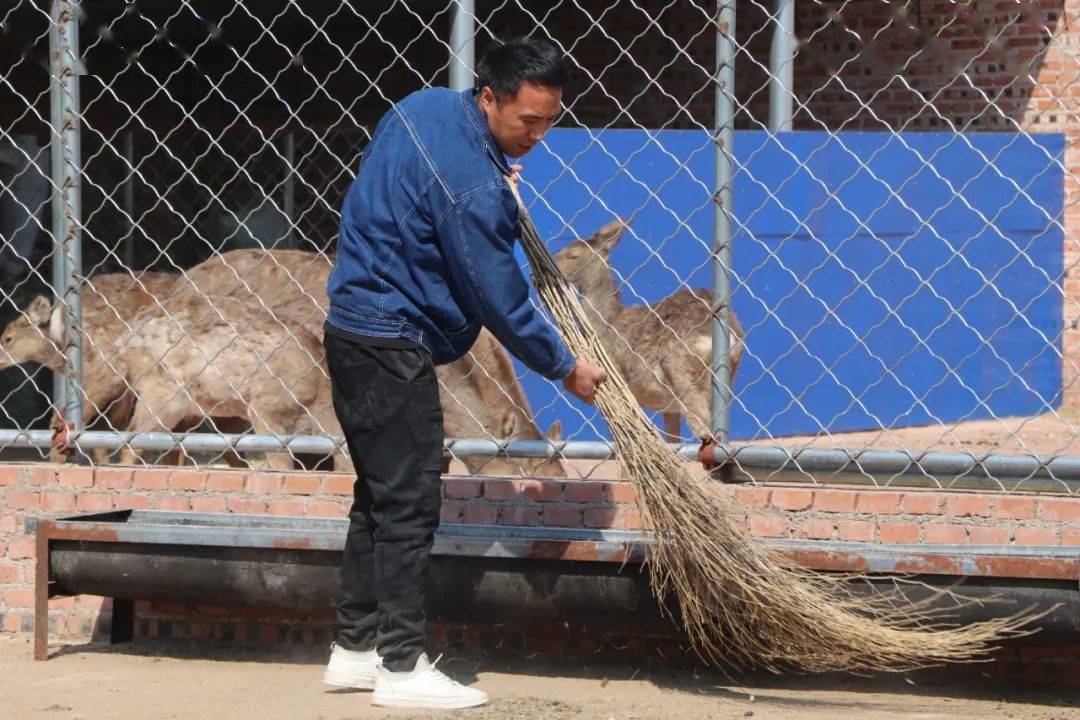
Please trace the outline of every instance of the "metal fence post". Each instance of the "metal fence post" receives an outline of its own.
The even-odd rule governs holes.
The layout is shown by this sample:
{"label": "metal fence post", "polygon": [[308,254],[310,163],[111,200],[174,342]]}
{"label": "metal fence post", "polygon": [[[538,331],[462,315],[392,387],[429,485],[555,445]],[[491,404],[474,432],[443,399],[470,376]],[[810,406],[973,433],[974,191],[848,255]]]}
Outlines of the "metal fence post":
{"label": "metal fence post", "polygon": [[729,439],[729,408],[732,394],[729,367],[731,292],[729,276],[732,256],[732,220],[731,216],[733,127],[734,120],[735,0],[718,0],[717,5],[715,118],[714,123],[715,165],[713,248],[713,289],[714,317],[712,331],[712,407],[711,428],[717,442],[726,443]]}
{"label": "metal fence post", "polygon": [[792,130],[793,86],[794,24],[794,8],[795,0],[775,0],[773,32],[770,55],[769,104],[769,130],[774,133]]}
{"label": "metal fence post", "polygon": [[134,188],[135,171],[134,166],[135,162],[134,153],[134,131],[128,130],[124,136],[124,154],[127,165],[127,173],[124,183],[124,210],[127,216],[127,221],[129,226],[124,245],[124,256],[125,268],[130,271],[135,265],[135,236],[137,229],[134,215],[135,211]]}
{"label": "metal fence post", "polygon": [[286,176],[283,191],[283,210],[287,223],[287,227],[284,242],[284,247],[293,248],[297,247],[295,231],[295,179],[296,175],[295,150],[295,133],[291,130],[285,133],[284,142],[284,154],[287,165]]}
{"label": "metal fence post", "polygon": [[[65,260],[62,245],[62,229],[64,222],[64,200],[61,190],[63,183],[62,136],[63,118],[63,90],[60,71],[60,61],[61,45],[59,31],[60,2],[53,2],[50,11],[49,47],[50,69],[50,118],[51,124],[50,155],[52,191],[51,198],[51,223],[50,228],[53,238],[51,278],[55,303],[60,303],[64,294]],[[65,409],[65,387],[66,381],[64,372],[53,372],[53,402],[56,412]]]}
{"label": "metal fence post", "polygon": [[473,0],[455,0],[453,13],[450,46],[452,51],[449,72],[449,84],[451,89],[464,90],[474,86],[474,55],[475,9]]}
{"label": "metal fence post", "polygon": [[81,176],[79,76],[84,72],[79,57],[79,40],[78,3],[74,0],[53,0],[56,76],[53,84],[54,104],[58,106],[59,125],[54,125],[54,138],[59,144],[59,174],[54,177],[54,240],[63,260],[62,295],[65,336],[65,377],[64,410],[66,421],[73,423],[75,432],[83,431],[82,404],[83,400],[81,298]]}

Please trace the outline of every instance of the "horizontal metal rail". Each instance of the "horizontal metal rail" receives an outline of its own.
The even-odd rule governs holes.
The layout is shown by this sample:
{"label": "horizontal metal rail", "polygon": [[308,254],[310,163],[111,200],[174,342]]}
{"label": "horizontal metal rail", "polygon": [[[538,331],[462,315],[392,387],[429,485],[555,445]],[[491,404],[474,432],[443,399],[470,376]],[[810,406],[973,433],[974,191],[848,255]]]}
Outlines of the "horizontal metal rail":
{"label": "horizontal metal rail", "polygon": [[[903,487],[1042,491],[1080,493],[1080,456],[1044,456],[990,453],[982,456],[951,452],[908,453],[903,451],[790,448],[775,446],[730,445],[716,447],[714,457],[717,463],[731,462],[747,473],[758,470],[777,475],[765,478],[772,481],[882,486],[881,476],[889,476],[886,486]],[[282,436],[237,434],[88,431],[71,435],[71,443],[80,450],[129,448],[156,451],[180,449],[190,453],[255,452],[291,452],[301,454],[330,454],[342,450],[344,439],[321,436]],[[600,461],[614,458],[612,444],[598,441],[498,441],[478,439],[447,439],[445,451],[457,457],[472,456],[524,458],[561,458]],[[52,435],[49,430],[0,430],[0,446],[49,447]],[[697,459],[698,445],[669,443],[670,448],[689,460]]]}

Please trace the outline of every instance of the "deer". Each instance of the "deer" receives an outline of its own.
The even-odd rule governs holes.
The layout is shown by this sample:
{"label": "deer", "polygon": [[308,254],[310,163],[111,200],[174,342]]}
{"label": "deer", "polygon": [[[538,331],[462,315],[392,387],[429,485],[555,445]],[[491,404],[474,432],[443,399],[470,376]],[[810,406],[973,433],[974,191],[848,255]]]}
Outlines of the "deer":
{"label": "deer", "polygon": [[[286,330],[297,326],[319,337],[326,311],[326,283],[332,264],[324,255],[297,250],[238,250],[216,256],[188,270],[183,278],[162,273],[143,272],[137,278],[123,273],[96,276],[88,280],[83,300],[84,384],[88,395],[83,405],[86,429],[142,430],[142,416],[134,416],[136,393],[117,379],[108,363],[97,361],[116,356],[121,347],[118,342],[140,309],[152,307],[160,311],[155,296],[168,303],[169,296],[247,298],[253,312],[276,319]],[[525,440],[544,439],[532,420],[529,406],[506,351],[485,330],[469,355],[450,365],[439,368],[448,437],[491,437]],[[0,368],[34,360],[57,371],[63,367],[63,339],[59,324],[59,310],[41,295],[5,330],[0,348],[8,353],[0,358]],[[565,470],[557,458],[520,460],[469,456],[462,459],[470,472],[492,475],[526,474],[565,478]],[[310,407],[306,428],[301,421],[300,433],[340,435],[327,382]],[[219,408],[213,421],[218,430],[240,432],[244,412],[235,417],[221,417]],[[188,430],[204,418],[195,415],[169,429]],[[334,459],[337,469],[349,470],[349,461],[340,454]],[[94,450],[95,461],[107,462],[108,450]],[[547,437],[557,441],[562,430],[556,422]],[[244,465],[232,452],[223,457],[231,465]],[[143,383],[137,392],[156,393],[155,385]],[[161,462],[172,463],[183,461],[179,454],[170,454]],[[54,418],[53,429],[59,432],[64,421]]]}
{"label": "deer", "polygon": [[[680,439],[682,418],[701,440],[711,439],[710,418],[713,300],[707,290],[681,290],[655,303],[629,306],[621,303],[618,284],[609,257],[629,226],[621,220],[614,220],[589,237],[575,240],[555,254],[555,262],[584,298],[586,311],[603,344],[626,379],[635,398],[642,408],[662,413],[665,433],[671,439]],[[731,311],[729,365],[732,385],[744,350],[744,332],[735,314]]]}
{"label": "deer", "polygon": [[[127,388],[138,399],[128,426],[136,430],[170,432],[192,419],[245,418],[257,434],[296,435],[301,429],[320,392],[322,345],[316,336],[301,327],[286,327],[265,312],[259,303],[235,297],[217,297],[203,293],[178,293],[137,313],[115,343],[119,351],[110,357],[95,355],[87,365],[86,403],[95,407]],[[292,470],[292,456],[275,453],[268,455],[268,468],[279,470]],[[121,463],[135,464],[140,454],[127,447],[121,453]]]}
{"label": "deer", "polygon": [[[142,272],[137,274],[115,273],[92,276],[84,282],[82,297],[83,359],[87,365],[116,354],[115,340],[127,329],[127,323],[140,311],[155,304],[155,298],[168,294],[176,276],[157,272]],[[35,297],[21,314],[9,323],[0,336],[0,370],[30,362],[35,362],[55,372],[62,372],[64,365],[63,344],[59,341],[62,307],[55,307],[45,295]],[[87,430],[127,429],[134,409],[135,398],[127,388],[117,388],[117,394],[110,397],[101,396],[98,404],[84,403],[84,422]],[[107,462],[108,450],[94,449],[93,456],[97,462]],[[64,422],[58,415],[51,422],[54,430]],[[53,460],[58,460],[59,456],[54,449]]]}
{"label": "deer", "polygon": [[[262,304],[266,311],[286,326],[303,328],[320,338],[328,307],[327,283],[333,264],[332,258],[319,253],[290,249],[275,250],[239,249],[220,254],[188,270],[177,286],[221,296],[245,297]],[[544,436],[533,420],[530,407],[508,354],[489,332],[484,330],[469,353],[457,361],[437,367],[446,436],[459,438],[486,437],[517,440],[560,439],[562,427],[556,422]],[[533,476],[566,477],[565,469],[557,458],[521,459],[466,456],[461,458],[470,473],[499,476],[523,473]],[[341,431],[333,411],[328,384],[311,410],[310,431],[314,434],[340,435]],[[351,466],[341,452],[334,459],[335,469],[346,470]]]}

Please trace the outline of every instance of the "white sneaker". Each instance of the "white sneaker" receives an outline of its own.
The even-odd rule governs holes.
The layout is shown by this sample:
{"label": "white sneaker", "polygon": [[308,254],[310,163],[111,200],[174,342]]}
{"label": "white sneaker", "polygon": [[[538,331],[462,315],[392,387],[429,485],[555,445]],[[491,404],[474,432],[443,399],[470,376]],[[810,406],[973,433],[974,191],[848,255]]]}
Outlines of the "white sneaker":
{"label": "white sneaker", "polygon": [[381,659],[376,650],[362,651],[351,651],[331,643],[332,654],[324,672],[323,683],[339,687],[370,690],[375,687],[378,670]]}
{"label": "white sneaker", "polygon": [[434,667],[442,655],[433,662],[429,662],[425,653],[418,658],[414,670],[407,672],[392,672],[380,666],[372,700],[373,705],[382,707],[455,709],[479,706],[489,701],[485,692],[463,686],[450,678]]}

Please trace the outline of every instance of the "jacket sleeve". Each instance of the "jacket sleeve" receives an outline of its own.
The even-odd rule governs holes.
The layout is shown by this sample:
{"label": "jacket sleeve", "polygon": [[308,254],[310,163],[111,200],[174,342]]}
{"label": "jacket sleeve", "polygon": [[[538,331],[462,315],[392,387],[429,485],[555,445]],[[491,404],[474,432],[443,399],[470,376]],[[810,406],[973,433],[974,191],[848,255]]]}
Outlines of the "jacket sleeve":
{"label": "jacket sleeve", "polygon": [[517,207],[508,188],[490,186],[456,203],[444,216],[436,230],[451,276],[453,287],[459,299],[508,350],[530,369],[552,380],[565,378],[575,368],[575,359],[556,331],[530,301],[530,287],[522,272],[514,253],[514,245],[518,238]]}

